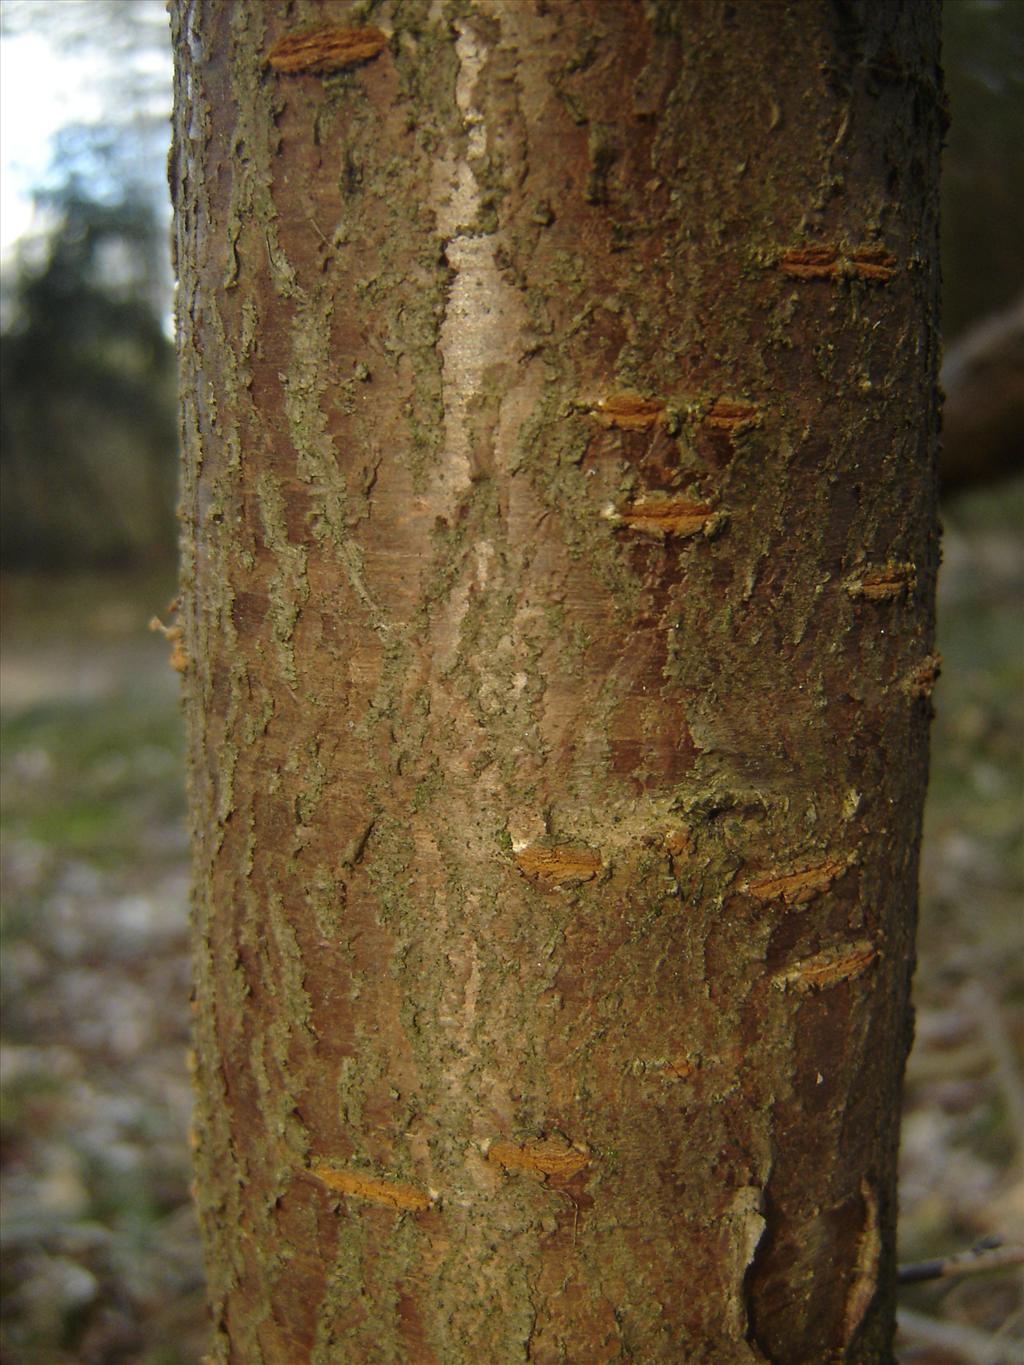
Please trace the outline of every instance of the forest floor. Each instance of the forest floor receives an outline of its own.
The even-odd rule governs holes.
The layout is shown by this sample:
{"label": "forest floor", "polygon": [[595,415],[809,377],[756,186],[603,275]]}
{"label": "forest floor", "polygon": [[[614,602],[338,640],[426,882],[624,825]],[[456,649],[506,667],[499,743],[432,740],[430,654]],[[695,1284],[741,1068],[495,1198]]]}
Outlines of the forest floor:
{"label": "forest floor", "polygon": [[[174,591],[170,583],[8,580],[2,584],[3,646],[0,680],[3,911],[0,1168],[3,1315],[0,1354],[7,1365],[198,1365],[207,1337],[198,1236],[189,1200],[187,879],[177,678],[167,666],[167,644],[145,628]],[[945,561],[940,592],[940,648],[946,661],[939,690],[923,857],[920,953],[916,983],[917,1041],[909,1063],[903,1130],[900,1255],[905,1262],[965,1251],[986,1237],[1024,1244],[1024,559],[1024,481],[991,492],[970,494],[946,509]],[[903,1290],[899,1359],[907,1365],[1011,1365],[1024,1360],[1024,1272],[1019,1266],[983,1275],[929,1282]]]}

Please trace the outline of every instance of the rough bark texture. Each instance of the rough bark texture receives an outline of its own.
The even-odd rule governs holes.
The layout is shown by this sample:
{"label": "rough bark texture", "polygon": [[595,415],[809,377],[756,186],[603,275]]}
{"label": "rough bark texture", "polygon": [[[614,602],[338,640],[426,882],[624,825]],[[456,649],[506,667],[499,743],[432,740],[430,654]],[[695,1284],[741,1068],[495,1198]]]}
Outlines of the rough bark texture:
{"label": "rough bark texture", "polygon": [[875,1362],[889,1358],[898,1087],[907,1045],[918,839],[933,680],[936,172],[940,128],[935,5],[841,0],[422,0],[382,3],[175,0],[178,97],[174,162],[184,425],[184,619],[195,858],[197,1163],[219,1362],[301,1362]]}

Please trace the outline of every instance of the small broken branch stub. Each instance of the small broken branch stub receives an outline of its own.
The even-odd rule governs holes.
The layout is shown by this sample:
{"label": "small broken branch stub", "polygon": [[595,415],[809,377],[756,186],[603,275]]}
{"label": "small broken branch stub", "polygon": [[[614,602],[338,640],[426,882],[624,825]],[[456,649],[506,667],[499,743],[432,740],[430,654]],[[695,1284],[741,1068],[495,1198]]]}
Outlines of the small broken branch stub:
{"label": "small broken branch stub", "polygon": [[154,616],[149,623],[149,630],[162,634],[171,647],[169,662],[172,668],[179,673],[183,673],[187,671],[189,664],[189,659],[182,642],[184,633],[182,627],[178,625],[165,626],[158,617]]}
{"label": "small broken branch stub", "polygon": [[278,40],[270,49],[267,60],[272,70],[279,74],[325,73],[342,70],[371,60],[378,56],[388,42],[388,36],[376,27],[351,28],[323,27],[287,35]]}
{"label": "small broken branch stub", "polygon": [[697,1065],[683,1054],[661,1064],[661,1073],[664,1080],[672,1082],[691,1079],[698,1069]]}
{"label": "small broken branch stub", "polygon": [[941,674],[942,656],[937,653],[925,657],[917,666],[913,668],[904,680],[904,685],[910,696],[917,700],[925,700],[929,699]]}
{"label": "small broken branch stub", "polygon": [[663,842],[665,850],[674,858],[682,857],[692,851],[692,840],[687,830],[680,828],[669,829],[664,835]]}

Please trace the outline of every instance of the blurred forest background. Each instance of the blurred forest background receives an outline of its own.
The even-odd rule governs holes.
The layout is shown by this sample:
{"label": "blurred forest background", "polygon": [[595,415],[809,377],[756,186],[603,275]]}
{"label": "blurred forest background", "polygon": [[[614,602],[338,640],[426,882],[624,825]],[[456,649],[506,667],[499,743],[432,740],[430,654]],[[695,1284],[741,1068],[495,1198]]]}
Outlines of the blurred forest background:
{"label": "blurred forest background", "polygon": [[[71,113],[37,166],[11,169],[5,144],[5,196],[29,174],[35,210],[29,230],[5,249],[0,290],[0,524],[3,1029],[0,1039],[0,1248],[2,1252],[0,1354],[9,1365],[126,1362],[195,1365],[205,1346],[199,1242],[189,1202],[187,880],[180,719],[166,644],[146,626],[173,598],[177,449],[165,167],[170,96],[169,36],[162,0],[5,0],[0,9],[5,84],[30,57],[32,82],[53,88],[76,63],[90,90],[87,118]],[[945,561],[940,588],[940,647],[944,656],[923,857],[917,1041],[910,1061],[903,1128],[901,1260],[942,1257],[1000,1239],[1009,1252],[1024,1235],[1024,554],[1024,0],[945,0],[945,57],[952,118],[944,182],[946,452],[944,470]],[[984,1274],[926,1281],[902,1291],[900,1360],[917,1365],[1024,1362],[1024,1274],[1019,1264]]]}

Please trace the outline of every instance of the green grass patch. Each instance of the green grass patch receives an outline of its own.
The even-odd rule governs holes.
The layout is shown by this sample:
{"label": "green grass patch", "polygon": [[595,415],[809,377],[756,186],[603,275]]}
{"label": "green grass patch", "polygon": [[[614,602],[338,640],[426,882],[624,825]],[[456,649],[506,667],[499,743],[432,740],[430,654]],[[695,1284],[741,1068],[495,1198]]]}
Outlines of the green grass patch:
{"label": "green grass patch", "polygon": [[147,831],[183,819],[184,807],[182,764],[183,743],[180,713],[172,699],[128,690],[103,702],[50,702],[5,716],[0,722],[3,813],[0,828],[4,839],[28,839],[64,856],[82,857],[104,866],[138,852],[145,843]]}

